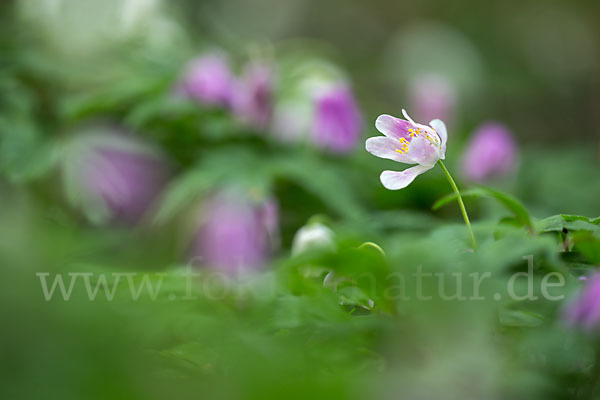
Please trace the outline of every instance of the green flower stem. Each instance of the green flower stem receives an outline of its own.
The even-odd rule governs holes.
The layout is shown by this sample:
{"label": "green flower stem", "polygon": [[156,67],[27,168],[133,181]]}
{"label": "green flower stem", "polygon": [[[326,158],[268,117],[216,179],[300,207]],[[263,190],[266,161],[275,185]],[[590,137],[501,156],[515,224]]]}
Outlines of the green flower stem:
{"label": "green flower stem", "polygon": [[472,242],[473,250],[476,250],[477,246],[475,238],[473,233],[468,215],[461,195],[456,184],[443,162],[439,159],[438,163],[445,175],[457,197],[458,202],[466,225],[469,231]]}

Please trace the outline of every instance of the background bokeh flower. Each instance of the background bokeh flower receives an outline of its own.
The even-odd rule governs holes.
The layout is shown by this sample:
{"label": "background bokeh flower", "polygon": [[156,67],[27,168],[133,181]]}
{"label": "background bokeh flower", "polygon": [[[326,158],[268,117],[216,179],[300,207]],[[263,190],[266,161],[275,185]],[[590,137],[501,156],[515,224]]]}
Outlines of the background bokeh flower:
{"label": "background bokeh flower", "polygon": [[170,174],[169,165],[159,150],[140,139],[120,129],[106,126],[99,126],[81,130],[67,145],[62,160],[63,183],[67,197],[74,206],[78,208],[94,223],[135,224],[141,219],[155,201],[168,180]]}
{"label": "background bokeh flower", "polygon": [[215,52],[200,56],[188,62],[184,70],[183,75],[180,81],[177,85],[176,90],[179,94],[190,98],[206,105],[228,107],[231,105],[234,89],[234,80],[227,57],[222,52]]}
{"label": "background bokeh flower", "polygon": [[[597,1],[559,2],[532,0],[517,7],[503,0],[444,2],[309,0],[0,0],[0,355],[0,398],[150,399],[203,397],[213,399],[363,399],[404,397],[414,399],[584,399],[599,380],[600,352],[592,289],[579,279],[600,266],[598,151],[599,33]],[[410,143],[405,131],[369,139],[375,158],[362,149],[363,140],[378,134],[373,122],[382,112],[398,116],[404,104],[429,135],[431,118],[448,122],[450,143],[433,152]],[[410,190],[388,191],[376,177],[404,161],[423,171],[447,154],[449,171],[442,165],[412,181]],[[468,200],[472,231],[459,225],[458,189],[448,172],[461,168],[461,157],[475,147],[475,182],[465,176],[458,186]],[[515,162],[506,173],[506,142],[493,138],[478,145],[471,129],[497,117],[511,134]],[[509,287],[516,273],[515,292],[526,293],[530,275],[536,300],[512,298]],[[464,251],[473,230],[477,240],[477,251]],[[398,180],[390,188],[404,186],[410,179]]]}
{"label": "background bokeh flower", "polygon": [[482,182],[495,177],[501,177],[515,170],[517,167],[518,158],[517,153],[518,149],[512,134],[507,127],[498,122],[487,122],[476,129],[462,157],[462,173],[467,179],[477,182]]}
{"label": "background bokeh flower", "polygon": [[189,255],[201,264],[209,266],[227,274],[233,275],[245,273],[263,269],[277,241],[278,229],[278,213],[276,201],[272,198],[266,198],[257,202],[240,188],[226,188],[215,194],[203,205],[197,231],[193,237]]}
{"label": "background bokeh flower", "polygon": [[410,108],[413,112],[416,119],[422,121],[430,121],[436,119],[444,120],[446,124],[451,125],[451,122],[455,115],[457,107],[457,96],[456,91],[451,81],[440,75],[429,74],[416,77],[410,84]]}
{"label": "background bokeh flower", "polygon": [[275,98],[276,73],[273,66],[269,65],[265,62],[253,61],[245,65],[241,75],[236,84],[233,96],[233,109],[235,114],[245,123],[256,129],[263,130],[269,126],[272,116]]}
{"label": "background bokeh flower", "polygon": [[275,110],[275,117],[272,130],[275,136],[285,142],[308,142],[320,149],[334,153],[346,153],[355,149],[360,140],[363,127],[362,113],[357,103],[352,90],[339,71],[332,65],[324,63],[309,63],[299,68],[297,74],[301,76],[294,84],[290,95],[284,97]]}
{"label": "background bokeh flower", "polygon": [[345,86],[333,86],[324,89],[315,95],[315,113],[312,130],[312,141],[319,147],[333,152],[342,153],[353,150],[356,146],[360,138],[360,133],[362,129],[362,117],[351,90]]}
{"label": "background bokeh flower", "polygon": [[579,328],[590,333],[596,331],[600,326],[600,274],[596,273],[584,281],[581,290],[571,302],[563,311],[563,317],[566,322],[576,328]]}

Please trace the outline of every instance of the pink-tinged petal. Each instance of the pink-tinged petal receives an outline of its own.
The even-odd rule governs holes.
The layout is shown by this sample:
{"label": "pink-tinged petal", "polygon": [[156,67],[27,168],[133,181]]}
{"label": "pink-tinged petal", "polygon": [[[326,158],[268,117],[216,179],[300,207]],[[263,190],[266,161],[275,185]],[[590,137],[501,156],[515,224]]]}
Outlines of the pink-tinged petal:
{"label": "pink-tinged petal", "polygon": [[397,171],[383,171],[380,177],[380,179],[384,187],[389,190],[397,190],[402,189],[408,186],[419,175],[427,171],[433,167],[431,166],[418,165],[399,172]]}
{"label": "pink-tinged petal", "polygon": [[402,154],[397,151],[400,147],[401,144],[399,140],[389,137],[378,136],[380,137],[372,137],[366,140],[366,150],[370,153],[378,157],[409,164],[413,164],[416,162],[407,154]]}
{"label": "pink-tinged petal", "polygon": [[447,140],[447,130],[445,124],[442,120],[438,119],[435,119],[430,122],[430,126],[434,129],[440,138],[441,140],[442,148],[445,148]]}
{"label": "pink-tinged petal", "polygon": [[433,167],[437,162],[440,158],[440,150],[438,147],[422,136],[418,136],[413,138],[409,145],[407,154],[414,162],[427,167]]}
{"label": "pink-tinged petal", "polygon": [[413,125],[408,121],[393,117],[393,116],[383,114],[379,116],[376,121],[375,125],[377,130],[383,134],[388,137],[397,139],[402,138],[409,140],[410,137],[407,130],[413,128]]}

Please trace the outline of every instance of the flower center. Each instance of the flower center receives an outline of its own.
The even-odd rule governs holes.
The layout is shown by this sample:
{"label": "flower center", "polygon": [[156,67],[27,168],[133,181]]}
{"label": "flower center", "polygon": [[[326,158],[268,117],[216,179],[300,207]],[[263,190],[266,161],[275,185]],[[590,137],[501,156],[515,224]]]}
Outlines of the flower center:
{"label": "flower center", "polygon": [[410,128],[412,129],[408,129],[409,135],[412,138],[419,136],[425,137],[431,144],[440,146],[440,141],[437,135],[437,134],[430,135],[426,130],[422,130],[421,128]]}
{"label": "flower center", "polygon": [[399,153],[403,154],[407,153],[409,149],[408,147],[412,138],[418,137],[422,137],[426,139],[430,145],[441,149],[441,142],[435,129],[431,135],[427,130],[422,129],[418,127],[408,129],[408,134],[411,140],[407,140],[407,139],[403,137],[399,138],[400,144],[400,148],[395,150]]}
{"label": "flower center", "polygon": [[399,149],[397,149],[395,150],[401,154],[404,154],[408,152],[408,146],[410,142],[407,139],[403,138],[399,138],[400,144],[401,142],[401,148]]}

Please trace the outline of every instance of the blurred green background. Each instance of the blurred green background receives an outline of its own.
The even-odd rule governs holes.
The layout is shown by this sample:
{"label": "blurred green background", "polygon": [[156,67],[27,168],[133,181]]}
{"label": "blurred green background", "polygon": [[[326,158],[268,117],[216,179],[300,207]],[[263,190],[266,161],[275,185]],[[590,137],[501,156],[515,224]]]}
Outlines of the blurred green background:
{"label": "blurred green background", "polygon": [[[264,398],[555,399],[594,398],[596,339],[564,326],[560,311],[580,286],[578,279],[600,264],[599,208],[600,190],[600,4],[596,1],[476,1],[156,0],[13,0],[0,3],[0,342],[0,397],[65,399]],[[275,72],[272,106],[298,100],[303,74],[332,75],[351,89],[363,119],[353,148],[340,153],[319,147],[307,139],[292,143],[279,140],[277,128],[246,126],[227,108],[178,98],[176,91],[190,60],[217,51],[227,55],[233,74],[240,77],[252,60],[268,61]],[[473,254],[456,203],[432,211],[432,204],[452,190],[436,168],[401,191],[386,191],[377,178],[383,169],[402,170],[404,166],[373,157],[364,150],[364,139],[379,135],[373,124],[378,115],[416,109],[415,85],[426,76],[440,77],[451,92],[446,163],[463,189],[482,183],[501,194],[466,199],[480,249]],[[215,193],[232,186],[246,202],[231,208],[265,212],[272,200],[277,204],[276,230],[264,221],[269,250],[248,279],[231,278],[222,297],[210,295],[223,290],[207,262],[194,263],[194,243],[205,245],[206,220],[222,213],[210,205]],[[130,221],[128,211],[119,214],[91,183],[106,176],[108,186],[126,175],[96,162],[88,140],[97,130],[99,137],[133,137],[132,142],[109,141],[100,144],[160,160],[160,170],[123,161],[132,187],[156,186],[158,192],[134,198],[144,211]],[[410,274],[420,267],[429,272],[493,273],[481,290],[486,301],[444,301],[431,282],[432,301],[418,301],[409,280],[405,289],[412,300],[389,299],[392,273]],[[511,133],[515,146],[510,170],[479,183],[470,181],[461,164],[479,126],[497,120]],[[565,301],[495,301],[492,294],[504,290],[511,273],[527,270],[526,255],[535,255],[536,286],[545,274],[558,271],[566,277]],[[45,300],[38,273],[58,274],[89,273],[94,286],[102,273],[116,289],[111,300],[102,284],[95,300],[89,300],[83,280],[75,281],[71,298]],[[331,228],[331,245],[300,252],[294,250],[298,229],[319,222]],[[137,286],[143,273],[162,288],[156,299],[144,292],[136,301],[125,280],[115,284],[114,273],[134,273]],[[190,282],[183,275],[191,264],[199,275]],[[442,285],[451,293],[457,284],[449,277]],[[298,126],[310,117],[298,111]],[[232,225],[248,213],[231,216]],[[376,242],[383,254],[363,242]],[[365,271],[375,283],[363,281]]]}

